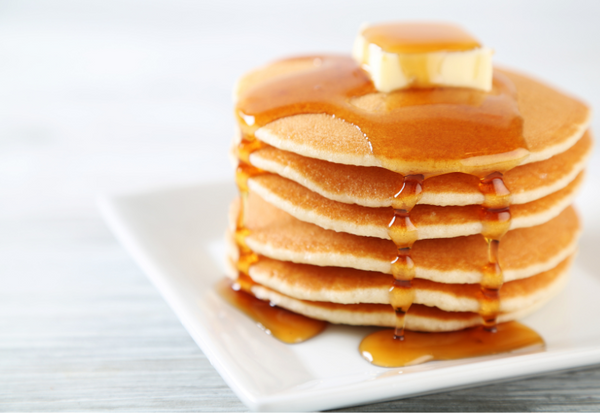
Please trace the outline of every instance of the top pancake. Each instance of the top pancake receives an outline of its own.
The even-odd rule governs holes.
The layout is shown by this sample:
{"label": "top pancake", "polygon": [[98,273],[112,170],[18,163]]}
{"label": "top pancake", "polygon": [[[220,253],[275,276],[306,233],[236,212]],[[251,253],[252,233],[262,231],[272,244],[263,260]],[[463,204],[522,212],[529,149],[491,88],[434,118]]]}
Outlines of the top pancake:
{"label": "top pancake", "polygon": [[[384,168],[344,165],[306,157],[268,146],[250,154],[250,161],[254,166],[296,182],[328,199],[345,203],[352,203],[368,207],[382,207],[391,206],[392,200],[403,177]],[[592,148],[591,134],[587,131],[580,140],[568,150],[549,159],[516,167],[504,174],[504,182],[511,191],[511,204],[523,204],[537,200],[565,187],[583,170]],[[419,204],[443,206],[483,204],[484,197],[478,187],[479,180],[476,176],[460,173],[452,173],[433,177],[425,180]]]}
{"label": "top pancake", "polygon": [[[544,160],[565,151],[576,143],[587,128],[589,121],[589,110],[584,104],[543,84],[524,76],[512,72],[496,70],[511,80],[516,88],[519,111],[524,120],[523,129],[523,136],[530,155],[519,162],[523,164]],[[280,149],[296,153],[303,156],[342,164],[364,166],[383,166],[381,158],[374,155],[370,143],[356,126],[339,118],[323,113],[313,113],[288,116],[276,120],[256,130],[255,135],[260,140]],[[240,97],[265,82],[269,82],[312,67],[314,57],[277,62],[247,75],[239,83],[237,96]],[[395,163],[394,172],[414,173],[416,167],[421,168],[418,173],[436,173],[451,172],[438,165],[421,163],[417,161],[400,159]],[[368,112],[376,112],[380,94],[376,93],[360,97],[355,105]]]}

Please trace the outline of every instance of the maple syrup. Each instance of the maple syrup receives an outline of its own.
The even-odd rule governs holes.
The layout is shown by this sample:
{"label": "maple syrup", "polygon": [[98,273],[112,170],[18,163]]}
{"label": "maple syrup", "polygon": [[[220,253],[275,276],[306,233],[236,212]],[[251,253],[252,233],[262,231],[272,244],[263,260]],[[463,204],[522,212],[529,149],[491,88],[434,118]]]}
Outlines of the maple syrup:
{"label": "maple syrup", "polygon": [[480,179],[479,188],[484,196],[484,202],[481,208],[481,219],[483,227],[482,235],[486,241],[488,250],[488,262],[484,267],[482,271],[480,303],[480,312],[483,322],[484,328],[492,332],[496,331],[496,320],[500,306],[500,289],[503,285],[504,279],[499,259],[499,247],[502,236],[508,231],[511,222],[510,201],[510,192],[504,183],[503,174],[499,172],[495,172]]}
{"label": "maple syrup", "polygon": [[394,340],[394,330],[388,329],[381,330],[369,335],[360,343],[359,350],[361,355],[375,365],[386,367],[397,367],[408,366],[434,360],[447,360],[498,354],[525,348],[532,348],[544,346],[544,342],[535,331],[517,322],[506,322],[498,325],[495,333],[491,333],[482,327],[477,327],[458,331],[429,333],[406,331],[404,340]]}
{"label": "maple syrup", "polygon": [[[352,58],[339,56],[316,56],[297,59],[312,59],[315,64],[309,69],[270,79],[252,87],[239,97],[236,110],[243,137],[238,149],[239,166],[237,176],[242,202],[235,240],[240,248],[239,273],[242,280],[248,278],[248,268],[259,259],[244,243],[249,232],[244,225],[244,208],[248,178],[262,172],[249,164],[249,155],[262,146],[253,134],[261,127],[275,120],[294,115],[325,113],[355,125],[370,143],[373,154],[385,168],[402,174],[401,188],[393,197],[391,219],[388,232],[399,251],[391,265],[394,281],[390,288],[389,298],[396,315],[396,327],[392,330],[383,330],[367,336],[360,345],[361,354],[377,365],[398,367],[434,359],[438,360],[494,354],[536,344],[543,344],[543,340],[534,332],[516,321],[497,325],[503,276],[498,254],[500,240],[510,226],[510,192],[504,184],[502,173],[519,164],[529,153],[522,135],[523,121],[518,110],[515,90],[508,78],[499,74],[494,75],[492,91],[488,93],[470,89],[448,88],[410,89],[378,95],[370,78]],[[411,256],[411,247],[418,238],[417,230],[410,219],[410,212],[419,200],[424,180],[437,174],[454,172],[470,173],[479,177],[481,191],[485,197],[481,212],[483,235],[488,245],[488,262],[483,269],[480,295],[482,327],[447,333],[421,333],[404,330],[405,319],[414,298],[412,283],[416,267]],[[406,33],[379,26],[376,30],[368,29],[362,34],[388,51],[398,51],[392,46],[402,40],[410,53],[438,50],[468,50],[480,44],[458,32],[412,31],[407,42]],[[378,110],[366,110],[355,103],[357,98],[376,95],[382,102]]]}
{"label": "maple syrup", "polygon": [[242,138],[236,149],[238,161],[238,165],[236,169],[236,182],[240,196],[240,208],[236,223],[236,229],[234,234],[234,238],[239,250],[239,256],[237,264],[237,268],[240,273],[249,276],[249,270],[250,266],[258,261],[258,255],[253,252],[247,245],[245,240],[250,233],[245,224],[247,204],[247,199],[249,190],[248,185],[248,179],[254,176],[264,173],[261,169],[257,168],[250,164],[249,159],[251,153],[259,149],[265,145],[250,134],[242,135]]}
{"label": "maple syrup", "polygon": [[396,316],[394,339],[403,340],[406,314],[414,300],[414,290],[412,284],[415,274],[415,266],[411,256],[411,248],[418,238],[417,230],[410,218],[410,213],[421,197],[424,175],[418,175],[407,175],[403,177],[401,188],[394,196],[392,204],[393,212],[393,217],[388,227],[388,232],[397,249],[397,256],[391,263],[392,274],[395,279],[389,291],[389,299]]}
{"label": "maple syrup", "polygon": [[285,343],[292,344],[299,343],[309,339],[322,332],[328,326],[326,322],[310,318],[273,305],[266,301],[258,299],[250,292],[254,282],[249,275],[251,266],[259,261],[260,257],[247,246],[246,239],[251,232],[246,226],[247,201],[249,192],[248,181],[251,177],[266,173],[250,164],[250,155],[264,146],[262,142],[255,138],[251,130],[247,130],[243,135],[236,149],[238,164],[236,171],[236,182],[240,196],[240,207],[237,218],[234,239],[239,251],[239,255],[236,265],[238,272],[238,276],[235,283],[225,279],[217,285],[217,291],[224,299],[254,320],[264,331]]}
{"label": "maple syrup", "polygon": [[217,286],[217,292],[228,302],[243,312],[255,321],[269,334],[285,343],[292,344],[299,343],[309,339],[322,332],[328,324],[326,322],[310,318],[279,307],[273,306],[268,302],[258,299],[250,293],[250,289],[252,282],[243,276],[234,283],[226,279],[221,280]]}
{"label": "maple syrup", "polygon": [[240,96],[235,109],[243,132],[252,134],[260,127],[278,119],[299,114],[325,113],[357,126],[372,145],[373,155],[378,158],[384,168],[406,175],[426,171],[430,174],[460,172],[483,175],[499,170],[506,170],[519,164],[528,154],[522,133],[522,122],[516,102],[514,87],[508,78],[495,73],[492,91],[488,93],[472,89],[442,88],[410,89],[377,95],[382,99],[381,110],[367,111],[352,103],[353,99],[376,93],[370,78],[351,57],[340,56],[316,56],[308,58],[319,62],[310,69],[275,78],[252,87]]}

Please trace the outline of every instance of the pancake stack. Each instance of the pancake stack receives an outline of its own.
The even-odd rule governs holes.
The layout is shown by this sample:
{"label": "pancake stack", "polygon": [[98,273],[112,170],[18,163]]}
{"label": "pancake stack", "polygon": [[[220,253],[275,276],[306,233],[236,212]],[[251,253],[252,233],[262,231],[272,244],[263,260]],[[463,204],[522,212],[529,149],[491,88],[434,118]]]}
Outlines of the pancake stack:
{"label": "pancake stack", "polygon": [[[228,233],[230,276],[256,297],[309,317],[333,323],[396,327],[397,317],[390,300],[390,289],[394,284],[392,263],[398,256],[398,243],[391,240],[390,221],[394,216],[394,201],[407,176],[381,159],[365,130],[332,112],[311,113],[312,109],[295,106],[282,111],[267,124],[243,111],[260,90],[276,82],[293,82],[298,74],[308,73],[331,57],[315,56],[279,61],[250,73],[240,80],[236,92],[239,129],[232,150],[242,197],[232,203]],[[516,103],[528,152],[513,168],[504,170],[503,182],[510,191],[510,219],[508,232],[502,237],[498,253],[504,281],[499,293],[498,323],[521,318],[542,306],[565,286],[581,226],[571,203],[582,182],[585,164],[592,146],[588,125],[590,112],[583,103],[531,78],[506,70],[494,69],[494,77],[514,86]],[[417,171],[425,177],[417,204],[410,210],[410,231],[416,240],[409,251],[414,278],[410,286],[412,304],[405,317],[406,330],[434,332],[458,330],[483,324],[481,283],[489,260],[482,206],[486,199],[476,174],[457,172],[442,173],[444,168],[430,161],[431,169]],[[379,114],[389,94],[361,89],[347,103],[367,114]],[[459,87],[454,93],[465,93]]]}

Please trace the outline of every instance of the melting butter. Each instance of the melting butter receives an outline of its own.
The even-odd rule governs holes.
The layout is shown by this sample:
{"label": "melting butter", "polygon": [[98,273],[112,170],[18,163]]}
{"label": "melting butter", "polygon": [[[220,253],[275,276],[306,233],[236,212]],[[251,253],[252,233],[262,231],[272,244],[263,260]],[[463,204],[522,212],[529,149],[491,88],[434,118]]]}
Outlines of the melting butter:
{"label": "melting butter", "polygon": [[492,90],[492,50],[480,45],[478,41],[459,27],[453,25],[437,23],[389,23],[364,27],[355,41],[353,56],[370,75],[377,90],[386,93],[394,90],[412,87],[425,87],[440,86],[463,87],[487,91]]}

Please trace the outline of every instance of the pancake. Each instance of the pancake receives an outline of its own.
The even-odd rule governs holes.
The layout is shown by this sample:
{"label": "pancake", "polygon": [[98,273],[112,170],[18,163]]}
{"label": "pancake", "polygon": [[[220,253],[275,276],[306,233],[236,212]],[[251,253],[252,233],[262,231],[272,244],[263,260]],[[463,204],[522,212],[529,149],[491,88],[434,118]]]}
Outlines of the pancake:
{"label": "pancake", "polygon": [[[393,211],[390,207],[372,208],[330,200],[292,181],[273,174],[265,174],[251,178],[248,183],[251,190],[267,202],[300,220],[314,224],[326,229],[363,236],[391,239],[388,230]],[[482,208],[478,205],[440,207],[442,206],[418,205],[411,210],[411,221],[415,225],[418,239],[449,238],[482,233],[483,228],[480,215]],[[583,171],[575,179],[575,180],[562,189],[530,203],[513,206],[511,210],[512,219],[509,229],[525,228],[542,224],[557,216],[571,204],[583,179]]]}
{"label": "pancake", "polygon": [[[290,152],[268,146],[250,154],[250,161],[254,166],[291,180],[331,200],[371,207],[391,206],[391,201],[397,190],[402,177],[396,173],[382,168],[345,165],[309,158]],[[583,169],[592,149],[591,135],[587,131],[577,143],[566,151],[546,160],[516,167],[508,171],[504,177],[505,183],[512,193],[511,204],[521,204],[531,202],[563,188],[573,181]],[[424,181],[422,198],[417,203],[440,206],[481,204],[484,199],[478,187],[478,178],[472,175],[457,173],[435,176]]]}
{"label": "pancake", "polygon": [[[548,159],[569,149],[582,137],[590,122],[590,111],[583,103],[552,88],[530,78],[510,71],[497,69],[494,71],[509,78],[516,87],[518,108],[523,118],[523,136],[531,155],[519,161],[522,165]],[[371,145],[361,130],[339,118],[321,113],[317,114],[301,114],[280,118],[256,130],[255,135],[258,139],[276,148],[296,153],[303,156],[348,165],[382,167],[382,161],[373,154]],[[252,90],[265,79],[274,80],[306,68],[313,64],[314,58],[310,56],[303,64],[301,59],[283,60],[263,68],[239,81],[238,97]],[[443,171],[442,165],[434,165],[426,160],[413,159],[397,159],[394,172],[409,173],[414,170],[431,173]],[[354,104],[368,112],[378,111],[377,100],[382,94],[374,93],[372,97],[362,97]],[[413,154],[416,158],[421,154]]]}
{"label": "pancake", "polygon": [[[274,259],[323,266],[345,267],[391,274],[390,263],[397,254],[395,245],[392,241],[371,237],[364,237],[324,229],[316,225],[303,222],[265,202],[252,191],[248,197],[246,223],[250,233],[245,242],[255,253]],[[520,279],[551,269],[574,252],[579,231],[579,221],[572,207],[568,207],[556,217],[541,225],[509,231],[502,240],[499,253],[503,264],[505,282]],[[479,234],[454,238],[421,240],[414,244],[412,254],[416,270],[416,277],[444,283],[480,283],[482,275],[482,268],[487,262],[487,244]],[[237,209],[234,204],[231,211],[230,231],[234,232]]]}
{"label": "pancake", "polygon": [[[253,285],[250,292],[259,299],[270,301],[272,305],[276,305],[306,316],[336,324],[365,325],[389,327],[395,327],[395,313],[390,305],[378,304],[342,304],[301,300],[290,297],[260,285]],[[406,329],[414,331],[436,332],[447,331],[454,331],[481,325],[483,320],[479,314],[472,312],[449,312],[419,304],[413,304],[406,316]],[[562,286],[558,285],[555,291],[551,291],[544,298],[528,307],[518,311],[498,314],[498,322],[504,322],[519,319],[537,310],[559,292]]]}
{"label": "pancake", "polygon": [[[275,260],[264,258],[251,268],[249,274],[253,281],[273,290],[297,299],[345,304],[371,303],[382,304],[390,304],[389,295],[389,288],[393,281],[393,277],[387,274],[336,267],[321,267]],[[517,311],[530,306],[563,285],[573,258],[569,257],[552,269],[530,277],[505,283],[500,290],[500,311],[505,312]],[[478,312],[480,308],[479,296],[480,292],[480,284],[444,284],[420,279],[413,281],[414,294],[414,303],[440,308],[445,311],[461,311]],[[231,255],[229,277],[236,279],[237,275],[235,268],[235,255]]]}
{"label": "pancake", "polygon": [[[542,306],[564,287],[577,246],[581,225],[571,204],[583,181],[585,165],[591,153],[590,111],[584,103],[525,75],[504,69],[494,68],[485,91],[460,87],[414,87],[382,93],[367,68],[346,56],[321,55],[282,60],[253,71],[239,81],[235,94],[238,129],[232,150],[240,196],[232,205],[227,236],[230,277],[239,281],[235,285],[258,298],[306,316],[335,323],[395,327],[388,339],[404,338],[404,329],[429,332],[458,330],[483,324],[482,334],[496,330],[496,323],[520,318]],[[542,337],[531,331],[535,343],[543,343]],[[423,344],[417,340],[412,345],[419,350]],[[468,67],[481,70],[481,62]],[[419,66],[418,70],[442,69]]]}

